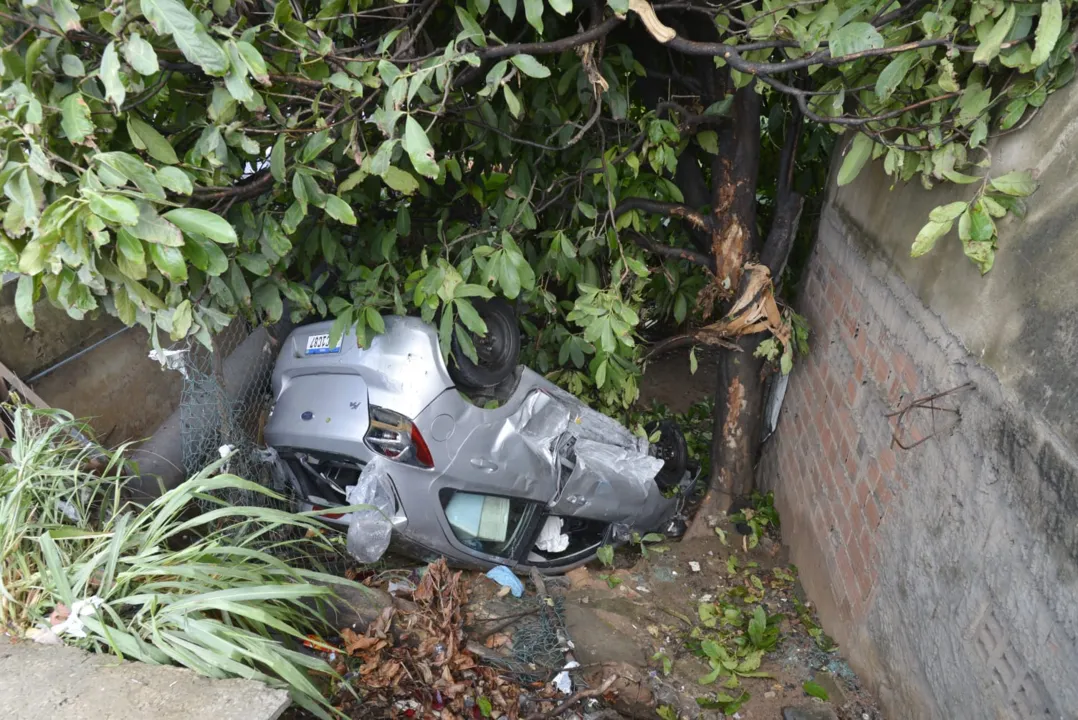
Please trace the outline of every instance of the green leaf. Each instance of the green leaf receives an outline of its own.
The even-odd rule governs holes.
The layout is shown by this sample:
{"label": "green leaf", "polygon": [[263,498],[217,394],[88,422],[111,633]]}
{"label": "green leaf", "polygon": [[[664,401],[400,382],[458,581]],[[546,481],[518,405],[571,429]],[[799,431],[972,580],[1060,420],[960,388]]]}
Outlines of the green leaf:
{"label": "green leaf", "polygon": [[511,57],[511,62],[524,74],[530,77],[537,78],[548,78],[551,74],[550,69],[540,63],[534,56],[527,54],[518,54]]}
{"label": "green leaf", "polygon": [[950,222],[958,218],[968,207],[968,203],[964,201],[958,201],[934,208],[930,213],[929,217],[931,221],[938,223],[945,223]]}
{"label": "green leaf", "polygon": [[507,84],[502,85],[503,94],[508,108],[513,117],[518,118],[520,117],[522,110],[522,106],[520,100]]}
{"label": "green leaf", "polygon": [[705,639],[701,644],[701,649],[707,657],[716,660],[721,660],[727,658],[727,653],[714,641],[710,639]]}
{"label": "green leaf", "polygon": [[251,75],[259,83],[265,85],[270,83],[267,66],[261,54],[252,44],[241,40],[236,43],[237,50]]}
{"label": "green leaf", "polygon": [[191,195],[193,191],[193,186],[190,177],[183,171],[178,168],[172,167],[158,168],[155,174],[158,181],[162,186],[174,192],[184,195]]}
{"label": "green leaf", "polygon": [[356,225],[357,220],[352,208],[349,204],[336,195],[330,195],[326,197],[325,212],[335,219],[347,225]]}
{"label": "green leaf", "polygon": [[465,7],[458,5],[456,9],[457,16],[461,23],[464,37],[471,40],[478,46],[483,47],[487,44],[484,32],[473,16]]}
{"label": "green leaf", "polygon": [[286,180],[285,153],[285,140],[286,136],[282,134],[275,143],[271,152],[271,172],[274,178],[278,182],[282,183]]}
{"label": "green leaf", "polygon": [[178,208],[164,214],[165,218],[177,226],[185,233],[198,234],[222,244],[237,244],[237,236],[231,224],[223,218],[209,211],[192,208]]}
{"label": "green leaf", "polygon": [[567,15],[572,9],[572,0],[548,0],[550,6],[554,11],[563,16]]}
{"label": "green leaf", "polygon": [[130,66],[141,75],[149,76],[159,72],[159,62],[154,48],[136,32],[131,34],[124,46],[123,51],[124,56]]}
{"label": "green leaf", "polygon": [[84,66],[81,60],[77,56],[69,54],[64,54],[61,60],[61,69],[65,75],[75,78],[82,77],[86,74]]}
{"label": "green leaf", "polygon": [[696,134],[696,140],[705,151],[711,154],[718,155],[719,153],[719,149],[717,139],[717,133],[714,131],[704,131]]}
{"label": "green leaf", "polygon": [[[764,633],[766,629],[767,621],[766,613],[762,606],[757,605],[749,622],[747,630],[750,639],[755,647],[762,647],[764,643]],[[756,667],[745,669],[748,671],[755,670],[759,665],[758,661]]]}
{"label": "green leaf", "polygon": [[278,289],[273,283],[263,281],[254,291],[252,297],[257,307],[262,309],[268,321],[274,323],[281,319],[283,312],[283,303]]}
{"label": "green leaf", "polygon": [[33,277],[29,275],[21,274],[18,279],[15,296],[15,303],[16,313],[25,326],[32,330],[36,330],[34,308],[34,297],[35,281]]}
{"label": "green leaf", "polygon": [[829,697],[827,691],[815,681],[810,680],[803,683],[803,690],[809,695],[820,699],[827,703]]}
{"label": "green leaf", "polygon": [[64,32],[77,31],[83,29],[76,9],[70,0],[53,0],[52,5],[55,21]]}
{"label": "green leaf", "polygon": [[959,112],[957,120],[959,125],[968,125],[978,118],[988,106],[992,93],[991,88],[987,88],[974,84],[966,88],[958,104]]}
{"label": "green leaf", "polygon": [[614,550],[613,546],[604,544],[597,549],[596,555],[602,565],[608,567],[613,567]]}
{"label": "green leaf", "polygon": [[407,195],[412,195],[418,190],[419,186],[418,181],[409,173],[394,166],[390,166],[383,176],[383,180],[387,186],[397,191]]}
{"label": "green leaf", "polygon": [[999,54],[1001,46],[1010,31],[1015,19],[1016,11],[1014,4],[1008,3],[1006,9],[994,25],[991,31],[985,34],[973,56],[974,63],[986,65]]}
{"label": "green leaf", "polygon": [[104,86],[106,99],[110,100],[116,108],[120,109],[126,98],[126,90],[120,77],[120,62],[118,53],[114,42],[109,42],[103,53],[99,71],[100,77]]}
{"label": "green leaf", "polygon": [[1059,38],[1062,30],[1062,9],[1060,0],[1049,0],[1041,4],[1041,13],[1035,33],[1035,45],[1029,61],[1030,65],[1038,66],[1047,61]]}
{"label": "green leaf", "polygon": [[157,214],[153,206],[146,201],[138,201],[139,215],[138,222],[128,230],[134,236],[148,242],[176,247],[181,247],[184,242],[180,229]]}
{"label": "green leaf", "polygon": [[473,341],[466,330],[463,325],[458,323],[454,325],[454,331],[459,345],[464,354],[472,363],[479,363],[478,355]]}
{"label": "green leaf", "polygon": [[690,352],[690,373],[694,376],[698,369],[698,363],[697,358],[695,352],[695,345]]}
{"label": "green leaf", "polygon": [[480,711],[481,715],[485,718],[491,717],[492,711],[492,704],[490,700],[484,696],[479,696],[476,701]]}
{"label": "green leaf", "polygon": [[975,203],[970,211],[971,224],[970,233],[971,237],[974,242],[987,242],[993,239],[996,233],[995,225],[990,215],[985,209],[982,203],[979,201]]}
{"label": "green leaf", "polygon": [[936,222],[930,221],[921,228],[914,241],[911,250],[911,257],[919,257],[932,250],[938,239],[950,231],[953,225],[953,221],[943,222]]}
{"label": "green leaf", "polygon": [[0,273],[7,272],[16,272],[18,268],[19,253],[11,242],[0,233]]}
{"label": "green leaf", "polygon": [[94,125],[91,119],[91,113],[88,105],[82,98],[80,93],[76,92],[69,95],[62,100],[60,105],[61,113],[61,126],[69,141],[73,144],[81,144],[94,133]]}
{"label": "green leaf", "polygon": [[140,190],[151,198],[158,200],[164,200],[166,196],[163,188],[157,179],[152,169],[136,156],[122,152],[97,153],[93,160],[106,166],[116,173],[132,183]]}
{"label": "green leaf", "polygon": [[150,244],[148,247],[151,260],[161,273],[175,282],[183,282],[187,280],[187,266],[181,251],[177,248],[159,244]]}
{"label": "green leaf", "polygon": [[507,17],[512,21],[515,17],[517,6],[517,0],[499,0],[499,5]]}
{"label": "green leaf", "polygon": [[135,113],[130,112],[127,118],[127,127],[129,135],[136,148],[146,151],[151,157],[160,162],[170,165],[178,163],[178,157],[168,140],[155,129],[138,117]]}
{"label": "green leaf", "polygon": [[402,144],[416,170],[425,176],[433,179],[438,177],[440,169],[434,158],[434,151],[422,126],[412,115],[406,117],[405,131]]}
{"label": "green leaf", "polygon": [[172,340],[177,341],[182,339],[187,336],[192,324],[192,306],[190,300],[184,299],[175,309],[172,316],[172,332],[169,334]]}
{"label": "green leaf", "polygon": [[544,9],[544,4],[543,0],[524,0],[525,12],[528,23],[534,27],[541,36],[543,34],[544,28],[542,17]]}
{"label": "green leaf", "polygon": [[1014,171],[990,180],[991,186],[997,191],[1011,196],[1020,197],[1025,197],[1030,195],[1038,188],[1029,171]]}
{"label": "green leaf", "polygon": [[201,67],[208,75],[221,77],[225,75],[229,68],[229,60],[223,50],[206,32],[202,25],[180,0],[142,0],[140,9],[159,34],[172,36],[177,46],[188,61]]}
{"label": "green leaf", "polygon": [[254,274],[263,277],[270,275],[271,271],[271,266],[265,257],[261,254],[247,253],[242,253],[236,257],[236,261],[245,269]]}
{"label": "green leaf", "polygon": [[248,71],[246,64],[244,63],[234,42],[230,42],[226,44],[229,66],[225,76],[225,87],[231,96],[241,103],[248,103],[254,99],[254,91],[247,79]]}
{"label": "green leaf", "polygon": [[910,69],[915,65],[920,56],[916,51],[912,51],[899,54],[893,58],[880,74],[876,81],[875,92],[881,102],[886,102],[905,78]]}
{"label": "green leaf", "polygon": [[133,226],[139,221],[139,210],[133,201],[120,195],[110,194],[93,193],[89,195],[89,206],[92,212],[106,221],[123,225]]}
{"label": "green leaf", "polygon": [[480,336],[485,336],[488,330],[486,323],[478,313],[470,301],[459,296],[454,302],[458,316],[465,326],[472,332]]}
{"label": "green leaf", "polygon": [[[697,682],[701,685],[706,685],[713,684],[724,671],[723,667],[717,663],[712,663],[712,672],[699,678]],[[714,666],[718,664],[718,668]]]}
{"label": "green leaf", "polygon": [[626,14],[629,10],[629,0],[607,0],[607,4],[611,9],[614,12],[620,15]]}
{"label": "green leaf", "polygon": [[851,143],[839,171],[837,180],[839,186],[847,185],[855,179],[871,156],[874,141],[866,134],[858,133]]}
{"label": "green leaf", "polygon": [[842,58],[869,50],[884,47],[884,41],[877,29],[867,22],[852,22],[832,32],[828,40],[831,58]]}

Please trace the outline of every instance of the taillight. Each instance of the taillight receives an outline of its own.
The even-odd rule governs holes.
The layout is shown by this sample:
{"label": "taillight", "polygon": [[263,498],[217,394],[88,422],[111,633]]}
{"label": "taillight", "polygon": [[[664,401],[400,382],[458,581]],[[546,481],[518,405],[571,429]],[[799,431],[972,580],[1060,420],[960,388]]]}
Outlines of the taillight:
{"label": "taillight", "polygon": [[370,425],[365,438],[365,442],[371,450],[396,461],[420,467],[433,468],[434,464],[430,450],[418,429],[411,420],[398,413],[371,405],[370,410]]}

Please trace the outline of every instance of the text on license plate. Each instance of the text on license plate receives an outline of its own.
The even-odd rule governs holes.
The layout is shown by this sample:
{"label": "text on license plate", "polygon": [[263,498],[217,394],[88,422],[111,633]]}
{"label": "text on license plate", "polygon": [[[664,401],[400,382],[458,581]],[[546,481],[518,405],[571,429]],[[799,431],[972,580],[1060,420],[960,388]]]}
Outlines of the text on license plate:
{"label": "text on license plate", "polygon": [[332,348],[329,344],[329,333],[321,334],[312,335],[307,338],[306,355],[316,354],[339,353],[341,348],[341,340]]}

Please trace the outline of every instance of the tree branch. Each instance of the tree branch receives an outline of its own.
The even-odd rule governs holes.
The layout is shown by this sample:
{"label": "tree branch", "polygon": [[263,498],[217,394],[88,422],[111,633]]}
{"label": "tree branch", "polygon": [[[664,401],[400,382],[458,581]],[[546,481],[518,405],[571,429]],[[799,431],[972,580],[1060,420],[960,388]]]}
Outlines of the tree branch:
{"label": "tree branch", "polygon": [[626,212],[633,210],[638,210],[686,220],[692,227],[708,232],[711,230],[711,221],[700,213],[685,205],[674,203],[656,201],[644,198],[635,197],[622,200],[614,210],[614,218],[619,217]]}
{"label": "tree branch", "polygon": [[712,258],[707,254],[683,248],[678,248],[657,243],[640,233],[629,230],[626,234],[637,244],[649,252],[665,258],[687,261],[705,268],[714,273],[714,263]]}
{"label": "tree branch", "polygon": [[559,53],[568,50],[587,44],[605,36],[622,22],[621,18],[614,16],[584,32],[554,41],[531,43],[516,43],[487,48],[481,48],[475,52],[482,59],[494,59],[512,56],[523,53],[534,55]]}

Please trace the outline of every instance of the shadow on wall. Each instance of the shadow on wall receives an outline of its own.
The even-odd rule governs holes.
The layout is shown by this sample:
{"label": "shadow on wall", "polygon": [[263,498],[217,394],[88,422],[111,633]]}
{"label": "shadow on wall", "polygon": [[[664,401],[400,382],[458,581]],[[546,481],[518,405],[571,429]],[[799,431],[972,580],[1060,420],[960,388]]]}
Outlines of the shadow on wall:
{"label": "shadow on wall", "polygon": [[0,290],[0,361],[25,382],[50,406],[67,410],[77,417],[88,419],[99,438],[108,445],[146,438],[178,407],[183,379],[177,372],[162,369],[160,364],[148,358],[150,344],[147,332],[141,327],[126,329],[118,320],[104,315],[96,319],[75,320],[43,299],[35,305],[36,331],[29,330],[18,318],[14,306],[15,282],[5,282]]}

